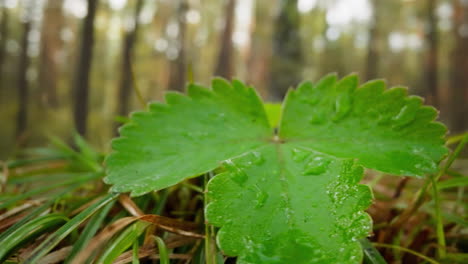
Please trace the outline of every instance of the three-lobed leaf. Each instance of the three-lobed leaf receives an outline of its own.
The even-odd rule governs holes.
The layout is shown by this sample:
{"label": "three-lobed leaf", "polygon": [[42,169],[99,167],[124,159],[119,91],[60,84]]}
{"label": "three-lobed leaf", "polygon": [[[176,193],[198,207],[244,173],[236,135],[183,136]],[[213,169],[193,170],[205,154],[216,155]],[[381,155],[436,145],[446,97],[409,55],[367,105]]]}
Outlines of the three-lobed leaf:
{"label": "three-lobed leaf", "polygon": [[197,85],[190,85],[187,92],[188,96],[173,92],[166,94],[166,104],[155,103],[150,105],[148,112],[138,112],[132,115],[131,122],[120,129],[120,138],[113,140],[112,148],[116,151],[107,158],[108,176],[104,181],[114,185],[111,191],[120,192],[130,192],[135,196],[174,185],[188,177],[199,175],[217,168],[222,161],[258,147],[268,140],[271,133],[262,104],[258,96],[252,88],[248,88],[239,82],[234,82],[232,86],[224,80],[218,79],[213,82],[213,92]]}
{"label": "three-lobed leaf", "polygon": [[[393,88],[385,91],[385,84],[381,81],[369,82],[358,88],[357,76],[352,75],[338,81],[333,74],[324,78],[315,85],[309,82],[301,84],[297,90],[291,90],[285,100],[281,119],[268,121],[263,105],[254,90],[237,81],[231,83],[218,79],[213,81],[212,90],[195,85],[188,86],[188,96],[174,93],[166,94],[166,104],[151,104],[148,112],[133,113],[130,123],[121,129],[121,137],[113,141],[114,152],[107,158],[108,174],[105,182],[113,184],[113,190],[137,195],[171,186],[183,180],[221,167],[222,172],[214,177],[207,186],[209,202],[205,212],[207,219],[211,224],[221,227],[218,233],[218,244],[227,255],[238,256],[238,263],[359,263],[363,257],[358,239],[366,236],[371,229],[371,218],[363,211],[369,206],[372,196],[368,187],[359,184],[364,167],[399,175],[421,176],[436,170],[437,164],[446,153],[443,138],[446,127],[433,121],[437,114],[434,108],[423,106],[420,98],[407,96],[404,88]],[[268,113],[277,113],[278,106],[269,106]],[[279,124],[278,134],[270,127]]]}

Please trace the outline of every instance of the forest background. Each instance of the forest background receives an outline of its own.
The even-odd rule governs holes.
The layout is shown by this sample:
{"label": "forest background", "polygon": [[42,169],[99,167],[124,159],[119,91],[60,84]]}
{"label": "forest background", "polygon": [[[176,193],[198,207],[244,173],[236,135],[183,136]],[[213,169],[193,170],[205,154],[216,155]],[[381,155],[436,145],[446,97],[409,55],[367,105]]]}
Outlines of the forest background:
{"label": "forest background", "polygon": [[117,134],[116,129],[132,111],[144,108],[142,101],[162,100],[165,90],[183,91],[186,82],[192,81],[208,85],[213,76],[242,79],[255,87],[266,101],[280,101],[288,88],[303,80],[316,80],[331,71],[343,76],[352,72],[359,74],[362,82],[376,78],[385,78],[390,86],[404,85],[409,87],[410,93],[426,97],[426,102],[440,108],[441,120],[448,125],[452,134],[468,129],[468,0],[280,0],[276,1],[232,0],[0,0],[0,139],[0,160],[14,156],[25,147],[46,145],[49,136],[55,136],[68,140],[76,130],[101,151],[109,151],[109,139]]}

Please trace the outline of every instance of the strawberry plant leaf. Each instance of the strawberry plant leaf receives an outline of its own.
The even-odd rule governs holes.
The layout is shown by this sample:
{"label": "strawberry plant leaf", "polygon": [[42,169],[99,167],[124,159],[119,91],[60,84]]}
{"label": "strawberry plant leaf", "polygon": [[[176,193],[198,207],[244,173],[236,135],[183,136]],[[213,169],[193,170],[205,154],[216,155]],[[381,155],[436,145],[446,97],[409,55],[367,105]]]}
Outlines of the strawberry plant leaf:
{"label": "strawberry plant leaf", "polygon": [[[166,104],[151,104],[148,112],[133,113],[130,122],[120,130],[121,137],[113,141],[114,152],[107,158],[108,174],[106,182],[113,184],[112,190],[137,195],[171,186],[187,178],[220,168],[221,173],[212,178],[207,187],[208,206],[204,209],[208,222],[219,227],[218,244],[227,255],[238,256],[238,263],[358,263],[363,259],[359,240],[367,235],[371,229],[371,218],[363,211],[369,206],[372,196],[368,187],[359,184],[365,167],[393,174],[419,176],[435,171],[438,163],[447,152],[443,138],[447,128],[433,121],[438,113],[432,108],[423,106],[420,98],[407,96],[404,88],[393,88],[385,91],[385,84],[381,81],[368,82],[358,89],[358,79],[353,74],[339,81],[331,74],[315,84],[306,82],[288,93],[283,106],[268,107],[268,119],[261,102],[254,90],[237,81],[230,83],[220,79],[213,80],[212,91],[196,85],[189,85],[187,97],[176,93],[167,93]],[[278,134],[271,128],[279,125]],[[277,119],[280,108],[283,116]]]}
{"label": "strawberry plant leaf", "polygon": [[322,153],[296,148],[287,143],[268,146],[224,162],[225,171],[212,179],[208,185],[208,197],[210,202],[206,209],[206,217],[210,223],[222,227],[218,232],[218,243],[227,255],[239,256],[237,263],[357,263],[362,259],[362,252],[358,239],[367,236],[371,227],[371,218],[363,211],[370,205],[372,196],[368,186],[358,184],[363,174],[363,168],[350,159],[339,159]]}
{"label": "strawberry plant leaf", "polygon": [[119,192],[130,192],[135,196],[171,186],[189,177],[199,175],[217,168],[222,161],[250,150],[254,149],[263,144],[271,137],[271,130],[260,99],[254,90],[237,81],[231,84],[221,79],[215,79],[212,84],[213,91],[197,85],[190,85],[187,90],[188,96],[173,92],[165,94],[166,104],[155,103],[150,104],[148,112],[137,112],[132,115],[131,122],[121,128],[119,132],[121,137],[113,140],[112,147],[114,151],[106,160],[109,175],[104,179],[106,183],[113,184],[112,191]]}
{"label": "strawberry plant leaf", "polygon": [[290,92],[285,100],[283,117],[280,127],[280,137],[286,139],[295,145],[308,148],[342,158],[357,158],[361,165],[384,172],[399,175],[420,176],[437,171],[437,163],[446,155],[447,150],[444,146],[444,138],[446,131],[446,127],[440,123],[434,122],[437,113],[434,108],[422,105],[422,98],[414,96],[407,97],[407,88],[398,87],[385,90],[385,83],[380,80],[369,82],[357,89],[358,79],[356,75],[351,75],[338,81],[335,75],[330,75],[320,80],[315,86],[310,83],[304,83],[296,90]]}

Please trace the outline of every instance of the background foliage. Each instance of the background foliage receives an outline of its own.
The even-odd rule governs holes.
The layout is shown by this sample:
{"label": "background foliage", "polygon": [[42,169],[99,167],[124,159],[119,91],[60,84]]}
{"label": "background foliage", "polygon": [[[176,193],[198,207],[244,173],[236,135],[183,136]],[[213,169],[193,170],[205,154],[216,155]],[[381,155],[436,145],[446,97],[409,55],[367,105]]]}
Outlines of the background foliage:
{"label": "background foliage", "polygon": [[[110,137],[116,133],[115,115],[126,116],[130,111],[142,108],[139,98],[144,101],[161,100],[165,90],[182,90],[186,81],[191,80],[207,85],[214,74],[228,78],[235,77],[255,86],[266,100],[280,101],[287,88],[303,79],[315,80],[326,73],[337,72],[341,77],[350,72],[357,72],[363,80],[386,77],[390,86],[404,84],[410,87],[411,93],[425,96],[430,104],[436,105],[441,110],[442,120],[449,124],[451,131],[460,132],[467,128],[468,82],[466,72],[468,65],[468,8],[465,0],[388,1],[368,0],[299,0],[283,1],[226,0],[222,1],[206,0],[0,0],[0,116],[2,123],[0,130],[0,157],[4,158],[15,152],[15,146],[33,146],[42,145],[47,134],[56,135],[66,139],[76,128],[101,150],[108,150]],[[132,86],[137,86],[141,93],[136,95]]]}

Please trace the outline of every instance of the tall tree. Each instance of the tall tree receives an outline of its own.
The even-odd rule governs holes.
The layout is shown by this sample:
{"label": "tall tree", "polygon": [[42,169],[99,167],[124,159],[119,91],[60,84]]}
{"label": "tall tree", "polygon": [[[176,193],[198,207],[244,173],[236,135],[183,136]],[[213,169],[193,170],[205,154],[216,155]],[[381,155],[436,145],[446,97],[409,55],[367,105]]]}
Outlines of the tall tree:
{"label": "tall tree", "polygon": [[81,41],[75,77],[73,84],[74,94],[74,117],[75,127],[78,133],[82,135],[86,135],[87,124],[89,93],[89,79],[93,54],[94,38],[94,23],[96,11],[98,4],[98,0],[87,0],[88,8],[86,18],[85,16],[81,34]]}
{"label": "tall tree", "polygon": [[39,82],[40,90],[45,96],[46,104],[51,107],[58,107],[57,86],[59,74],[59,68],[57,57],[58,52],[62,49],[63,43],[60,36],[61,31],[63,27],[64,17],[62,11],[63,0],[48,0],[44,13],[44,19],[42,23],[41,37],[40,58],[41,67],[39,67]]}
{"label": "tall tree", "polygon": [[223,77],[228,79],[232,78],[233,71],[232,73],[233,61],[232,63],[233,47],[232,37],[234,26],[234,22],[235,12],[236,0],[228,0],[225,8],[225,21],[224,30],[220,40],[221,46],[219,52],[218,59],[215,71],[215,75]]}
{"label": "tall tree", "polygon": [[302,77],[302,69],[303,63],[301,47],[301,41],[299,29],[300,25],[300,17],[297,5],[297,0],[280,0],[280,5],[279,12],[276,18],[273,36],[273,53],[274,55],[271,62],[271,71],[269,87],[274,100],[279,100],[283,98],[289,88],[298,84]]}
{"label": "tall tree", "polygon": [[17,72],[18,74],[17,78],[18,96],[18,108],[16,124],[16,137],[19,141],[23,140],[27,127],[28,119],[28,115],[29,87],[27,77],[27,73],[30,63],[30,59],[28,55],[29,45],[29,37],[31,29],[32,23],[32,12],[34,8],[34,1],[29,1],[31,2],[26,2],[25,11],[22,24],[22,28],[23,30],[21,39],[19,60]]}
{"label": "tall tree", "polygon": [[271,39],[273,16],[271,16],[274,5],[267,4],[263,1],[255,1],[255,7],[254,18],[252,22],[252,31],[250,35],[251,39],[250,46],[248,51],[247,74],[247,82],[250,83],[260,91],[260,93],[267,97],[268,91],[265,80],[269,80],[270,69],[271,51],[272,47],[271,43]]}
{"label": "tall tree", "polygon": [[468,118],[468,76],[467,72],[468,66],[468,32],[466,28],[468,24],[468,1],[457,0],[453,2],[455,11],[453,16],[454,22],[455,46],[452,55],[452,72],[451,81],[450,104],[451,127],[453,132],[460,132],[467,128]]}
{"label": "tall tree", "polygon": [[134,47],[137,42],[139,26],[139,19],[143,4],[144,0],[138,0],[135,7],[133,19],[133,28],[126,32],[124,39],[122,55],[121,76],[119,91],[118,104],[118,115],[127,115],[129,111],[129,101],[133,84],[133,71],[132,66],[134,54]]}
{"label": "tall tree", "polygon": [[186,32],[187,28],[186,21],[186,14],[188,10],[189,6],[187,0],[179,0],[177,4],[177,16],[178,34],[177,38],[176,43],[178,49],[177,58],[171,62],[170,67],[169,87],[168,88],[172,90],[183,91],[185,87],[186,83],[187,68],[186,53]]}
{"label": "tall tree", "polygon": [[438,80],[438,33],[437,24],[438,24],[436,12],[437,0],[428,0],[426,3],[426,10],[425,14],[427,18],[425,34],[427,49],[425,56],[424,64],[423,89],[425,90],[425,94],[423,94],[427,99],[430,104],[437,106],[438,92],[437,94]]}
{"label": "tall tree", "polygon": [[370,23],[368,45],[367,59],[365,76],[366,80],[371,80],[377,78],[378,73],[379,59],[380,54],[379,45],[380,42],[379,29],[381,13],[381,1],[377,0],[371,0],[373,13],[372,17],[372,21]]}
{"label": "tall tree", "polygon": [[8,35],[8,10],[5,4],[5,0],[0,0],[1,15],[0,22],[0,93],[4,92],[3,86],[4,84],[3,71],[3,67],[5,62],[6,50],[5,48]]}

